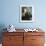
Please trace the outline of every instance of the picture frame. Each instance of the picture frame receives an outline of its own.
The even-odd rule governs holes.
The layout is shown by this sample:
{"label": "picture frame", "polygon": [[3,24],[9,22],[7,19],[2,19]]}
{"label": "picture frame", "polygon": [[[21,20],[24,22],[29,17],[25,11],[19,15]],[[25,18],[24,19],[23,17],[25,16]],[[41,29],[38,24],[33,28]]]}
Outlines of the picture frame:
{"label": "picture frame", "polygon": [[34,9],[33,5],[20,5],[20,22],[33,22],[35,18],[34,15]]}

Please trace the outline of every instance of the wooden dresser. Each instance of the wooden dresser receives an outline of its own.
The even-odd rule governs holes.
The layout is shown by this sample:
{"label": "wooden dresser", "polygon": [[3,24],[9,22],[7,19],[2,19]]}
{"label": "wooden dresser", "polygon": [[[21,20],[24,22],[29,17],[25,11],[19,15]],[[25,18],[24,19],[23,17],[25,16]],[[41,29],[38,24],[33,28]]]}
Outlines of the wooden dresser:
{"label": "wooden dresser", "polygon": [[44,43],[45,39],[44,41],[45,37],[44,38],[45,34],[44,32],[3,32],[3,40],[2,45],[5,46],[44,46]]}

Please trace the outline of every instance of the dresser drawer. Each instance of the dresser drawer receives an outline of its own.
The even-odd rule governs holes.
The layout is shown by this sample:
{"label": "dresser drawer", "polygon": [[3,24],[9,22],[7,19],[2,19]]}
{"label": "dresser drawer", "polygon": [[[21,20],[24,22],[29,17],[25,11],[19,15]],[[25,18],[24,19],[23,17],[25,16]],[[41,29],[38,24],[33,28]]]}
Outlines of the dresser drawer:
{"label": "dresser drawer", "polygon": [[11,43],[6,44],[2,43],[4,44],[1,46],[23,46],[23,43],[18,43],[20,44],[16,43],[18,44],[14,43],[10,44]]}
{"label": "dresser drawer", "polygon": [[8,36],[23,36],[23,32],[4,32],[3,35]]}
{"label": "dresser drawer", "polygon": [[4,36],[3,39],[3,43],[7,43],[5,44],[17,42],[19,41],[19,42],[23,41],[23,36]]}
{"label": "dresser drawer", "polygon": [[25,31],[24,36],[32,36],[30,35],[35,36],[44,36],[46,34],[43,32],[26,32]]}
{"label": "dresser drawer", "polygon": [[44,44],[32,44],[32,46],[44,46]]}
{"label": "dresser drawer", "polygon": [[32,43],[35,44],[43,44],[44,42],[44,36],[32,36]]}

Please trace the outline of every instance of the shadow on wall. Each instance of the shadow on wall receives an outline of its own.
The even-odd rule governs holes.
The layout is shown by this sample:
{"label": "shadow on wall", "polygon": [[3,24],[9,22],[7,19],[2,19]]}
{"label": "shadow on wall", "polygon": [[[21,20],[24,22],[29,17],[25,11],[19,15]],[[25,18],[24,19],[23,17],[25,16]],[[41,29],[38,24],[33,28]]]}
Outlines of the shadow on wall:
{"label": "shadow on wall", "polygon": [[3,29],[7,27],[3,24],[0,24],[0,43],[2,43],[2,40],[3,32],[7,31]]}

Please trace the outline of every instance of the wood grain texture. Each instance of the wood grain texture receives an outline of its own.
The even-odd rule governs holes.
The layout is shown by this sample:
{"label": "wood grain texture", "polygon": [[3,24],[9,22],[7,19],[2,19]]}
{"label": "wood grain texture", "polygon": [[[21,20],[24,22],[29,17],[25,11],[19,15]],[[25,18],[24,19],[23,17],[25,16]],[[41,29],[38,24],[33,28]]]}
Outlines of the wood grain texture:
{"label": "wood grain texture", "polygon": [[3,32],[3,40],[2,45],[5,46],[44,46],[45,36],[44,38],[45,34],[44,32]]}
{"label": "wood grain texture", "polygon": [[24,46],[44,46],[44,32],[30,32],[32,33],[28,32],[26,33],[24,33]]}
{"label": "wood grain texture", "polygon": [[9,34],[7,31],[5,34],[4,32],[3,41],[3,46],[23,46],[23,33],[15,33],[17,32],[13,33],[9,32]]}

